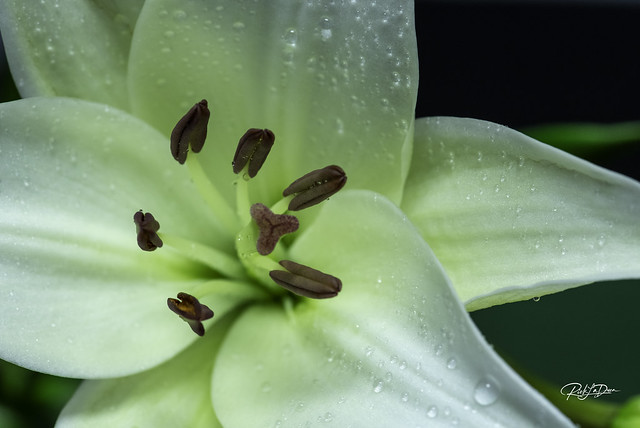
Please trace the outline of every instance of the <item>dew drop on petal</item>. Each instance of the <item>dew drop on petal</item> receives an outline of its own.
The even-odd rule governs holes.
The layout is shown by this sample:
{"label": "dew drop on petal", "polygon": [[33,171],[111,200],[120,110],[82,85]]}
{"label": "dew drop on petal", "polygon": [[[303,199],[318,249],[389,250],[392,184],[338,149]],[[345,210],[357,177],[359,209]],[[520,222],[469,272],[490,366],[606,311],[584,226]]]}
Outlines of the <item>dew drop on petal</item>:
{"label": "dew drop on petal", "polygon": [[332,422],[334,417],[333,418],[333,414],[329,412],[326,412],[321,418],[321,422]]}
{"label": "dew drop on petal", "polygon": [[438,409],[437,407],[432,405],[432,406],[429,407],[427,411],[427,415],[429,418],[433,418],[437,417],[438,413]]}
{"label": "dew drop on petal", "polygon": [[476,385],[474,389],[473,396],[476,403],[483,406],[487,406],[492,404],[496,402],[500,394],[500,390],[497,382],[490,378],[486,377],[480,380]]}
{"label": "dew drop on petal", "polygon": [[375,379],[377,380],[374,380],[374,385],[373,390],[375,393],[379,393],[382,391],[383,387],[383,381],[379,379]]}
{"label": "dew drop on petal", "polygon": [[455,358],[450,358],[447,362],[447,368],[451,369],[455,369],[457,365],[457,362]]}

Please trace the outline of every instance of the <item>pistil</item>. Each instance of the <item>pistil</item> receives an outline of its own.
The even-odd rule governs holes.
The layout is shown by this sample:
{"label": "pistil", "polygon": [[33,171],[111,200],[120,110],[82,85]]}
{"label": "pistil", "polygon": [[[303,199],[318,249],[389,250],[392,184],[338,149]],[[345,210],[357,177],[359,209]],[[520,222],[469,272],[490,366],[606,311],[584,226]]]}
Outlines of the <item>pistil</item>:
{"label": "pistil", "polygon": [[264,255],[270,254],[275,248],[279,240],[283,235],[294,232],[298,229],[299,225],[298,219],[294,216],[281,214],[274,214],[269,208],[262,204],[258,203],[251,206],[250,212],[259,229],[259,236],[257,240],[256,247],[259,254]]}

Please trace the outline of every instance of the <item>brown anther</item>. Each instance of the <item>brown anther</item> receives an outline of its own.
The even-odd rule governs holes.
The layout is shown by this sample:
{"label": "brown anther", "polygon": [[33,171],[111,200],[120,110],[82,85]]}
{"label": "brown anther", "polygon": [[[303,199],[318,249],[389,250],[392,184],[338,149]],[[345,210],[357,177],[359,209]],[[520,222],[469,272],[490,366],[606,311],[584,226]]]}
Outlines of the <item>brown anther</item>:
{"label": "brown anther", "polygon": [[274,133],[268,129],[264,129],[250,128],[240,139],[232,162],[233,172],[237,174],[248,164],[248,174],[251,178],[255,177],[265,161],[274,143],[275,139]]}
{"label": "brown anther", "polygon": [[198,153],[204,145],[207,133],[207,127],[210,116],[207,101],[203,99],[192,107],[178,122],[171,133],[170,142],[171,152],[173,156],[180,164],[184,164],[186,160],[188,151],[190,146],[193,152]]}
{"label": "brown anther", "polygon": [[343,169],[335,165],[331,165],[324,168],[313,171],[296,180],[283,191],[283,196],[296,195],[290,202],[287,209],[291,211],[296,211],[304,209],[320,203],[339,191],[346,183],[347,177]]}
{"label": "brown anther", "polygon": [[137,237],[137,241],[140,248],[145,251],[153,251],[157,248],[162,247],[163,243],[161,238],[156,234],[160,227],[159,223],[150,212],[145,214],[141,210],[134,214],[133,220],[136,225]]}
{"label": "brown anther", "polygon": [[274,214],[269,208],[262,204],[257,203],[251,206],[250,213],[259,228],[259,235],[256,246],[258,252],[262,255],[268,255],[274,250],[280,237],[286,234],[294,232],[298,229],[299,225],[298,219],[295,216]]}
{"label": "brown anther", "polygon": [[167,298],[167,304],[170,310],[180,316],[180,318],[187,322],[193,331],[200,336],[203,336],[205,332],[202,321],[212,318],[214,315],[213,311],[208,307],[200,303],[196,297],[180,291],[177,296],[179,300],[171,298]]}
{"label": "brown anther", "polygon": [[342,283],[340,279],[304,265],[299,264],[292,261],[284,260],[279,262],[287,271],[272,270],[269,274],[273,281],[284,288],[298,295],[311,298],[320,299],[335,297],[342,290]]}

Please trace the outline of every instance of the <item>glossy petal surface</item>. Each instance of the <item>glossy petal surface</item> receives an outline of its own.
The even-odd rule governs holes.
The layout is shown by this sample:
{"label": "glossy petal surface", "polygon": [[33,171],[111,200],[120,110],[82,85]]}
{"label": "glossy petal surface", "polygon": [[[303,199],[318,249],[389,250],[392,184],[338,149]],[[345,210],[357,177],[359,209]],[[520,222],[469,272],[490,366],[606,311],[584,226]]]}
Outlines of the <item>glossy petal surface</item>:
{"label": "glossy petal surface", "polygon": [[636,278],[640,276],[640,184],[628,178],[603,169],[527,137],[511,129],[483,121],[453,118],[432,118],[418,120],[412,164],[402,204],[403,209],[431,246],[451,278],[457,292],[470,310],[551,293],[578,285],[607,279]]}
{"label": "glossy petal surface", "polygon": [[[154,366],[177,353],[196,338],[187,325],[167,308],[166,299],[182,291],[202,297],[220,291],[224,296],[213,306],[220,316],[238,302],[253,297],[253,291],[234,284],[207,285],[201,277],[212,274],[200,264],[179,255],[166,246],[150,254],[138,249],[133,213],[142,208],[153,212],[164,231],[232,252],[231,238],[220,234],[212,214],[207,211],[189,177],[171,158],[166,139],[149,126],[124,113],[105,106],[76,100],[34,98],[3,104],[0,108],[0,164],[0,266],[0,310],[6,315],[0,318],[0,357],[28,368],[64,376],[89,378],[129,374]],[[185,211],[194,218],[184,218]],[[205,297],[202,303],[212,303]]]}
{"label": "glossy petal surface", "polygon": [[217,324],[211,332],[166,363],[145,372],[127,377],[101,380],[90,380],[83,383],[61,413],[56,425],[57,428],[89,427],[126,427],[130,426],[155,428],[170,427],[217,428],[221,426],[214,415],[209,394],[209,381],[213,368],[213,358],[229,323],[224,321]]}
{"label": "glossy petal surface", "polygon": [[104,0],[64,2],[43,1],[35,7],[30,3],[19,0],[2,0],[0,4],[0,23],[3,37],[12,72],[18,88],[23,97],[43,96],[61,96],[74,97],[100,102],[125,109],[129,104],[126,82],[129,50],[133,31],[143,0],[124,0],[110,1]]}
{"label": "glossy petal surface", "polygon": [[[276,306],[251,307],[233,326],[221,348],[214,373],[212,393],[215,409],[221,422],[227,427],[262,426],[310,426],[321,425],[344,427],[375,426],[435,426],[457,424],[464,426],[572,426],[565,418],[507,367],[483,340],[459,302],[435,257],[406,217],[388,200],[372,192],[352,191],[333,198],[321,211],[315,223],[304,231],[291,249],[291,258],[339,277],[343,282],[343,290],[336,298],[320,301],[303,300],[288,313]],[[238,400],[251,404],[252,412],[238,411]]]}
{"label": "glossy petal surface", "polygon": [[[208,145],[217,147],[203,154],[215,183],[230,183],[234,179],[230,164],[238,141],[248,128],[269,128],[276,134],[275,144],[256,181],[260,201],[269,204],[280,198],[280,192],[293,180],[312,170],[337,163],[347,171],[351,188],[372,188],[399,201],[408,164],[417,85],[417,59],[412,1],[365,3],[345,0],[333,3],[321,1],[261,1],[233,0],[210,3],[175,0],[152,0],[146,2],[134,34],[130,64],[130,84],[134,113],[166,133],[194,102],[207,98],[212,112]],[[220,189],[231,199],[231,188],[225,186]]]}

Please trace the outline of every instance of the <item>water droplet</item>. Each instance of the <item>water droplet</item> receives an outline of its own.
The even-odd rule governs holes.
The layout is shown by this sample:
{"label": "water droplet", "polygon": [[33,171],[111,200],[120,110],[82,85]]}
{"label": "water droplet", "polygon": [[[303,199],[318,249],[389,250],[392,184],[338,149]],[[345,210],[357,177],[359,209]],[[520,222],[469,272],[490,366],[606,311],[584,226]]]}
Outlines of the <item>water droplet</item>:
{"label": "water droplet", "polygon": [[237,31],[241,31],[245,28],[245,24],[243,22],[239,21],[238,21],[234,23],[233,22],[232,28]]}
{"label": "water droplet", "polygon": [[455,358],[450,358],[447,362],[447,368],[450,369],[455,369],[457,365],[457,362]]}
{"label": "water droplet", "polygon": [[302,412],[304,410],[305,404],[305,403],[301,401],[297,403],[295,409],[298,412]]}
{"label": "water droplet", "polygon": [[186,18],[187,16],[186,12],[182,10],[174,10],[172,14],[175,19],[177,19],[181,20]]}
{"label": "water droplet", "polygon": [[476,385],[473,394],[474,399],[479,405],[486,406],[490,405],[497,401],[500,391],[499,387],[496,381],[490,378],[486,377],[481,379]]}
{"label": "water droplet", "polygon": [[441,355],[443,348],[443,346],[441,344],[437,344],[434,349],[435,353],[436,357],[437,356]]}
{"label": "water droplet", "polygon": [[365,356],[369,357],[373,354],[374,350],[372,347],[368,346],[365,350]]}
{"label": "water droplet", "polygon": [[600,235],[598,238],[597,243],[599,247],[603,247],[604,246],[606,242],[606,238],[605,235]]}
{"label": "water droplet", "polygon": [[382,391],[383,387],[383,381],[379,379],[375,379],[374,382],[373,390],[375,393],[379,393]]}
{"label": "water droplet", "polygon": [[437,417],[438,413],[438,411],[437,407],[432,405],[432,406],[429,407],[427,411],[427,415],[429,418],[433,418]]}
{"label": "water droplet", "polygon": [[409,398],[409,397],[408,393],[405,392],[401,394],[401,401],[404,402],[408,402]]}
{"label": "water droplet", "polygon": [[333,421],[333,417],[332,413],[328,412],[327,412],[320,418],[321,422],[329,422]]}
{"label": "water droplet", "polygon": [[326,41],[332,37],[332,24],[330,19],[326,17],[325,17],[323,18],[322,18],[319,25],[320,29],[320,34],[322,41]]}
{"label": "water droplet", "polygon": [[297,33],[295,29],[291,28],[287,30],[286,31],[283,37],[283,38],[286,44],[292,46],[296,46],[297,42]]}
{"label": "water droplet", "polygon": [[538,296],[535,297],[534,296],[532,300],[535,302],[539,302],[540,301],[540,297]]}

